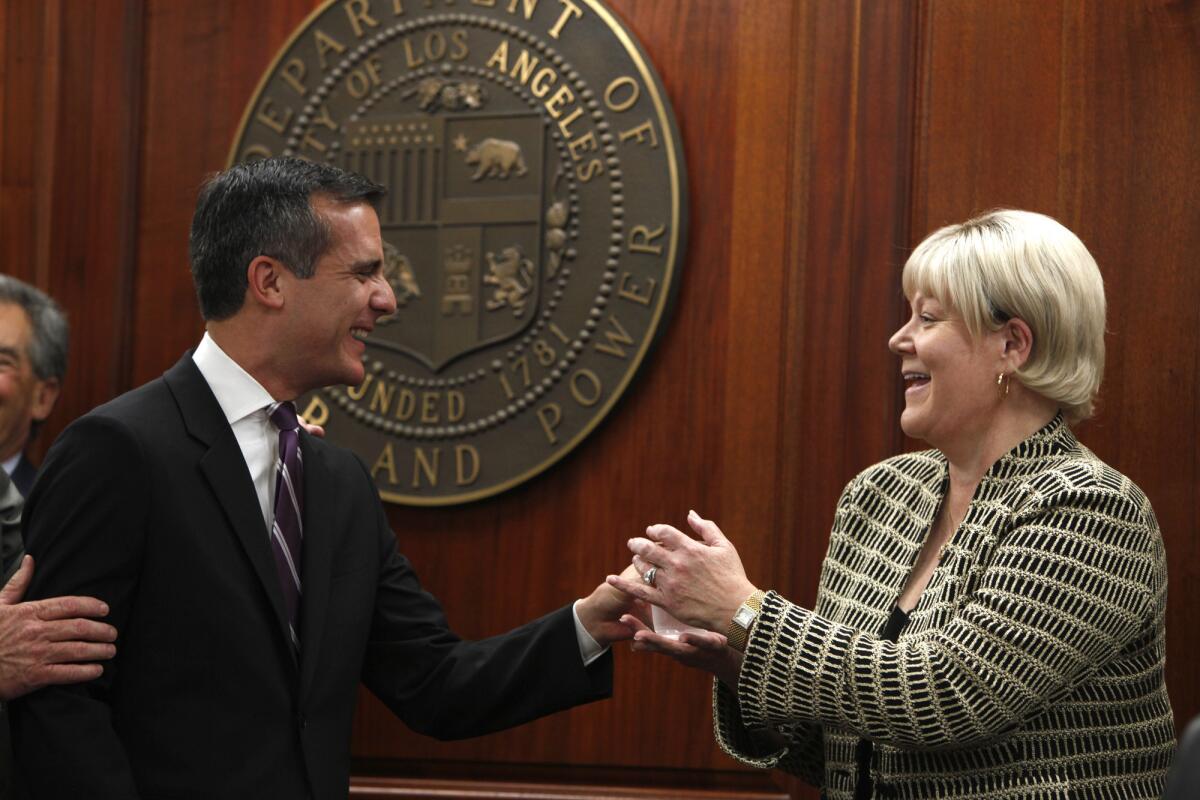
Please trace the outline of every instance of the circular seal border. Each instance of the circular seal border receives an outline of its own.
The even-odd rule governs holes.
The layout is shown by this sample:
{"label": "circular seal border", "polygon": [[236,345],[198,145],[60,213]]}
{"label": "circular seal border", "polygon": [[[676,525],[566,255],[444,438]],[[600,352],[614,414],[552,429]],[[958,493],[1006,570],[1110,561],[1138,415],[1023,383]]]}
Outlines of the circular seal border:
{"label": "circular seal border", "polygon": [[[670,239],[664,260],[663,281],[666,287],[651,317],[648,332],[621,379],[607,399],[574,436],[533,467],[488,487],[458,494],[437,496],[410,495],[377,489],[382,499],[396,504],[418,507],[454,506],[478,501],[501,494],[531,480],[551,468],[570,454],[606,420],[625,395],[634,379],[639,377],[647,358],[665,332],[665,324],[673,311],[679,289],[677,273],[681,271],[689,231],[687,210],[688,184],[680,134],[673,110],[666,98],[666,92],[646,53],[621,20],[598,0],[578,0],[600,18],[625,50],[643,81],[662,129],[671,134],[662,138],[673,193],[670,208]],[[237,164],[238,148],[266,88],[283,58],[295,44],[326,11],[344,0],[324,0],[289,35],[263,72],[247,103],[234,135],[225,163],[226,168]]]}

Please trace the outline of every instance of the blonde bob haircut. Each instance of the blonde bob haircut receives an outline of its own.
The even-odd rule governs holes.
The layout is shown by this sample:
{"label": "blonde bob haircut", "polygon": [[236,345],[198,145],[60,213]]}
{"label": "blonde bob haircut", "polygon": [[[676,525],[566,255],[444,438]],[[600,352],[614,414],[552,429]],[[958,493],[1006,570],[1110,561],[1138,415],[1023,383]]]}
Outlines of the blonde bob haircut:
{"label": "blonde bob haircut", "polygon": [[906,297],[919,293],[933,298],[960,315],[973,338],[998,330],[1012,317],[1028,323],[1033,335],[1033,348],[1029,359],[1014,375],[1024,386],[1058,403],[1069,424],[1091,417],[1104,370],[1106,304],[1103,281],[1095,261],[1080,239],[1057,221],[1040,213],[1000,209],[937,230],[920,243],[904,266],[902,282]]}

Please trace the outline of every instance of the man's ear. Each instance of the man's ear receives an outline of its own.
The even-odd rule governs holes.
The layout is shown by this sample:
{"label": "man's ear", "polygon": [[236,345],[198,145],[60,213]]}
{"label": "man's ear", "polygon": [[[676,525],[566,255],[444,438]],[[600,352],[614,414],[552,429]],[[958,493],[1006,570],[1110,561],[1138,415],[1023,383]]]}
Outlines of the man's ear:
{"label": "man's ear", "polygon": [[283,285],[286,280],[284,273],[288,270],[281,261],[268,256],[260,255],[253,259],[247,267],[248,289],[248,299],[257,305],[272,309],[283,308]]}
{"label": "man's ear", "polygon": [[1025,321],[1018,318],[1012,318],[1005,322],[1000,332],[1003,337],[1004,350],[1003,357],[1008,363],[1009,370],[1014,372],[1025,364],[1032,354],[1034,343],[1032,330]]}
{"label": "man's ear", "polygon": [[37,381],[34,388],[31,415],[33,421],[39,423],[45,421],[52,411],[60,392],[61,385],[58,378],[50,378]]}

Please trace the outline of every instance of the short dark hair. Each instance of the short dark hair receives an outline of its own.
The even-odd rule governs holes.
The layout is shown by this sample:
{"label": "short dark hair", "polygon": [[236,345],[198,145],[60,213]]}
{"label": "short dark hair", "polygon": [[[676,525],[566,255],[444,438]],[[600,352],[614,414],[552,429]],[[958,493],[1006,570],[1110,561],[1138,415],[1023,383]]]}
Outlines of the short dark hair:
{"label": "short dark hair", "polygon": [[368,203],[375,206],[387,189],[362,176],[330,165],[285,156],[240,163],[210,177],[200,190],[189,236],[189,256],[202,316],[207,320],[222,320],[231,317],[242,307],[248,286],[246,268],[253,259],[263,254],[278,260],[300,278],[312,277],[317,260],[329,246],[329,224],[312,207],[313,196],[325,196],[340,204]]}
{"label": "short dark hair", "polygon": [[16,305],[22,308],[30,319],[32,335],[27,355],[35,375],[41,380],[57,379],[61,382],[66,372],[69,335],[69,327],[63,311],[53,299],[40,290],[9,275],[0,275],[0,302]]}

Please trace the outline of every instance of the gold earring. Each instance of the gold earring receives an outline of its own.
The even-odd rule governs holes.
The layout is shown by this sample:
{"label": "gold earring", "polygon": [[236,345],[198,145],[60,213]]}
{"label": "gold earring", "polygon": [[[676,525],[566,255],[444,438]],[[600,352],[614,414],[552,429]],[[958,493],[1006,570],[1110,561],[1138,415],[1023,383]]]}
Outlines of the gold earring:
{"label": "gold earring", "polygon": [[1001,395],[1001,397],[1007,397],[1010,389],[1011,377],[1009,374],[1003,372],[998,374],[996,384]]}

